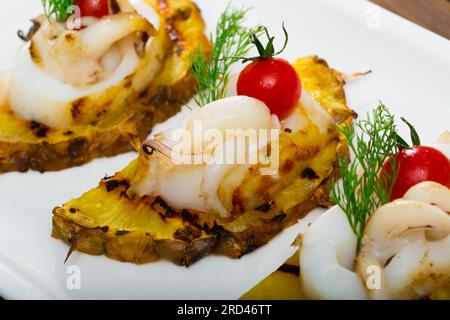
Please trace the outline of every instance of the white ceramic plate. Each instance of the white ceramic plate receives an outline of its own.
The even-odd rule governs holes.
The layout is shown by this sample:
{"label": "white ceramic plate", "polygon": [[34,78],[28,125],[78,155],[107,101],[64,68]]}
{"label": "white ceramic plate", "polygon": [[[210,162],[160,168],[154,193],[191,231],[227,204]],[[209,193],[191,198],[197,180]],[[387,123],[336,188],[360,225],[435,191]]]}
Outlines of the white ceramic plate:
{"label": "white ceramic plate", "polygon": [[[134,158],[134,153],[108,159],[100,159],[82,167],[69,169],[62,172],[41,174],[33,172],[23,174],[13,173],[0,175],[0,295],[6,298],[75,298],[194,299],[237,298],[276,268],[296,250],[290,246],[297,233],[305,227],[306,221],[286,230],[267,245],[238,260],[213,256],[205,258],[188,268],[178,267],[166,261],[139,266],[127,263],[121,263],[102,257],[94,257],[75,252],[65,266],[63,261],[68,249],[62,242],[50,238],[52,208],[94,187],[104,174],[112,174]],[[264,23],[281,38],[281,24],[284,20],[290,33],[290,42],[283,57],[293,60],[302,55],[317,54],[325,58],[333,68],[346,72],[373,70],[373,75],[350,83],[346,86],[349,105],[363,115],[381,100],[396,114],[405,116],[416,125],[425,142],[432,142],[444,129],[449,129],[450,109],[450,42],[363,0],[284,0],[275,2],[270,0],[235,0],[234,4],[254,7],[249,16],[249,24]],[[40,11],[40,0],[15,0],[2,3],[0,14],[0,71],[12,68],[15,54],[21,43],[16,35],[17,29],[27,29],[29,25],[27,21]],[[212,28],[228,1],[222,0],[197,0],[208,24]],[[81,275],[81,288],[70,290],[66,283],[71,280],[70,275],[79,270]],[[320,209],[309,215],[310,221],[320,213]]]}

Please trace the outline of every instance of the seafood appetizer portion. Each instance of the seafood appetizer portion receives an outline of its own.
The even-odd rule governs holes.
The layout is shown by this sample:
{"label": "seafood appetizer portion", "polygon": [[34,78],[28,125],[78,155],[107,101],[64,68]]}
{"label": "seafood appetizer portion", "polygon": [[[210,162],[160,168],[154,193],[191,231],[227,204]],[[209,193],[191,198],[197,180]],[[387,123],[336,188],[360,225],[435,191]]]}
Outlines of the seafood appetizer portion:
{"label": "seafood appetizer portion", "polygon": [[[448,131],[442,135],[433,147],[421,146],[418,135],[412,126],[402,118],[411,127],[414,146],[410,146],[396,134],[391,117],[385,113],[386,109],[378,108],[373,119],[360,125],[370,138],[358,136],[352,148],[356,158],[348,167],[342,161],[339,166],[343,181],[333,188],[332,198],[338,205],[321,215],[299,238],[299,253],[285,263],[297,269],[282,267],[244,295],[243,299],[277,299],[288,295],[296,299],[450,299],[450,162],[449,157],[450,135]],[[343,131],[350,142],[354,134],[353,130]],[[363,173],[358,173],[357,167],[363,168]],[[295,270],[290,274],[281,270]],[[296,277],[296,283],[291,282]]]}
{"label": "seafood appetizer portion", "polygon": [[27,34],[20,31],[19,36],[26,43],[17,55],[15,66],[11,72],[0,74],[0,172],[36,170],[41,171],[58,170],[85,163],[97,157],[113,155],[131,150],[131,142],[143,141],[155,123],[163,121],[178,111],[181,105],[190,99],[195,91],[195,80],[189,75],[190,57],[194,52],[207,55],[211,46],[203,33],[204,23],[195,4],[189,0],[100,0],[96,1],[82,0],[73,1],[47,0],[43,2],[44,14],[31,20],[33,25]]}
{"label": "seafood appetizer portion", "polygon": [[[69,255],[74,250],[96,255],[104,255],[117,260],[138,263],[152,262],[162,257],[186,266],[206,255],[217,254],[237,258],[258,248],[315,207],[330,205],[329,182],[334,176],[338,155],[345,159],[348,151],[336,124],[350,123],[355,114],[346,105],[343,76],[331,69],[324,60],[314,56],[300,58],[293,64],[276,57],[272,39],[264,27],[248,28],[243,26],[246,11],[228,8],[222,15],[211,40],[213,46],[210,60],[200,55],[193,56],[191,72],[198,81],[197,96],[182,112],[156,128],[154,132],[143,145],[138,159],[112,177],[105,177],[96,188],[54,210],[52,236],[61,239],[70,246]],[[230,74],[232,64],[248,55],[254,43],[257,47],[259,56],[244,60],[250,62],[237,77]],[[265,33],[270,38],[265,48],[258,38]]]}

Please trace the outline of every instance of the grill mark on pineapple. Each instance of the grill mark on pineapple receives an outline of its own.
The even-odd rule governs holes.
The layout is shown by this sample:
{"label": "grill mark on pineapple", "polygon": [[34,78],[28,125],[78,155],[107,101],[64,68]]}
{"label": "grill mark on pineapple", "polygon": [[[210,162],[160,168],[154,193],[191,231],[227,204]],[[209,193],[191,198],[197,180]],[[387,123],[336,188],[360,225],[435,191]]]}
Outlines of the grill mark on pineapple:
{"label": "grill mark on pineapple", "polygon": [[101,230],[102,232],[106,232],[110,229],[109,228],[108,226],[98,226],[97,229]]}
{"label": "grill mark on pineapple", "polygon": [[170,16],[166,18],[166,22],[170,25],[172,26],[178,21],[184,21],[188,20],[191,16],[192,12],[192,8],[190,7],[186,7],[188,8],[179,8]]}
{"label": "grill mark on pineapple", "polygon": [[226,231],[223,226],[217,225],[216,222],[212,228],[209,228],[206,224],[203,228],[203,229],[207,234],[215,236],[219,238],[224,242],[228,241],[226,240],[228,239],[232,239],[232,237],[229,232]]}
{"label": "grill mark on pineapple", "polygon": [[81,116],[81,111],[83,107],[86,103],[86,98],[84,98],[82,97],[72,102],[71,109],[71,113],[72,117],[74,120],[78,120]]}
{"label": "grill mark on pineapple", "polygon": [[286,174],[293,170],[294,166],[294,162],[292,160],[288,159],[286,160],[285,160],[281,168],[280,169],[280,173],[282,174]]}
{"label": "grill mark on pineapple", "polygon": [[151,205],[151,208],[159,213],[162,219],[164,220],[169,217],[174,217],[178,216],[178,215],[175,210],[168,205],[162,198],[158,196],[155,199]]}
{"label": "grill mark on pineapple", "polygon": [[107,113],[107,111],[108,111],[106,107],[108,106],[104,105],[106,106],[96,113],[96,117],[99,118],[103,115]]}
{"label": "grill mark on pineapple", "polygon": [[240,188],[238,188],[233,192],[232,199],[232,205],[233,209],[232,210],[232,216],[244,211],[245,209],[245,204],[242,193]]}
{"label": "grill mark on pineapple", "polygon": [[318,146],[311,146],[313,147],[309,147],[301,148],[301,149],[297,154],[297,155],[296,159],[300,161],[305,161],[311,159],[317,155],[320,151],[320,147]]}
{"label": "grill mark on pineapple", "polygon": [[199,229],[205,229],[199,223],[198,218],[198,214],[192,213],[189,210],[185,209],[181,212],[180,218],[181,217],[183,221],[188,223]]}
{"label": "grill mark on pineapple", "polygon": [[[134,74],[129,74],[131,75],[126,76],[123,81],[124,81],[123,83],[123,87],[126,88],[127,88],[131,87],[132,83],[132,81]],[[110,105],[112,102],[111,100]]]}
{"label": "grill mark on pineapple", "polygon": [[[258,186],[255,192],[258,197],[263,201],[268,203],[272,201],[271,200],[268,190],[276,183],[270,176],[262,176]],[[231,214],[232,216],[236,216],[241,213],[246,211],[245,203],[247,202],[244,195],[242,191],[242,185],[234,190],[232,197],[232,206],[233,208]]]}
{"label": "grill mark on pineapple", "polygon": [[129,233],[129,231],[125,230],[119,230],[121,231],[116,231],[115,235],[117,236],[121,236]]}
{"label": "grill mark on pineapple", "polygon": [[184,222],[185,221],[191,223],[195,223],[196,219],[197,218],[193,216],[189,211],[185,209],[185,210],[182,211],[181,216]]}
{"label": "grill mark on pineapple", "polygon": [[268,191],[275,183],[275,182],[272,177],[268,176],[262,176],[261,178],[261,182],[258,187],[256,192],[259,196],[263,198],[269,198]]}
{"label": "grill mark on pineapple", "polygon": [[183,9],[177,9],[176,14],[174,15],[178,21],[184,21],[188,20],[191,16],[192,12],[192,8],[188,8],[190,7]]}
{"label": "grill mark on pineapple", "polygon": [[300,275],[300,270],[299,266],[296,266],[287,264],[283,264],[283,265],[279,267],[277,271],[279,271],[285,273],[292,274],[298,276]]}
{"label": "grill mark on pineapple", "polygon": [[34,134],[39,138],[44,138],[46,137],[48,132],[51,129],[45,125],[40,123],[33,120],[30,124],[30,127]]}
{"label": "grill mark on pineapple", "polygon": [[316,173],[312,168],[307,168],[303,170],[300,177],[312,180],[319,179],[319,177]]}
{"label": "grill mark on pineapple", "polygon": [[268,212],[271,210],[273,203],[274,202],[271,202],[264,204],[256,208],[257,211]]}
{"label": "grill mark on pineapple", "polygon": [[143,58],[145,54],[145,49],[149,39],[150,38],[148,33],[146,32],[138,32],[138,35],[141,41],[137,42],[135,42],[135,49],[138,54],[139,58]]}
{"label": "grill mark on pineapple", "polygon": [[189,210],[185,209],[180,212],[175,210],[166,203],[162,198],[158,196],[153,201],[150,205],[151,209],[157,212],[163,221],[166,222],[167,219],[180,219],[184,222],[191,225],[196,228],[203,229],[198,222],[198,215],[189,211]]}
{"label": "grill mark on pineapple", "polygon": [[279,214],[269,220],[269,221],[274,222],[280,222],[284,220],[287,216],[287,214],[282,212],[282,213]]}
{"label": "grill mark on pineapple", "polygon": [[111,192],[120,187],[122,187],[126,190],[125,191],[130,187],[130,183],[128,180],[124,179],[125,180],[107,180],[106,183],[106,188],[107,192]]}
{"label": "grill mark on pineapple", "polygon": [[[140,98],[140,99],[145,97],[148,93],[148,90],[150,89],[147,88],[145,89],[141,92],[138,94],[138,98]],[[143,104],[147,105],[148,103],[149,105],[149,102],[145,102],[145,104],[143,101]]]}

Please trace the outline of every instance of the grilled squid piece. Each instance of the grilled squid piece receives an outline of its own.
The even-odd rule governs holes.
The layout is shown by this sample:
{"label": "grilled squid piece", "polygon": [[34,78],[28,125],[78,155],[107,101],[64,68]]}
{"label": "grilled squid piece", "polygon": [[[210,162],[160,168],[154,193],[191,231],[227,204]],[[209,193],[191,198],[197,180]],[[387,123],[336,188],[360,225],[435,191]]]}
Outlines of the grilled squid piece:
{"label": "grilled squid piece", "polygon": [[[97,120],[87,116],[83,118],[79,110],[80,106],[86,110],[106,111],[124,105],[127,98],[147,88],[161,68],[167,44],[161,30],[157,31],[151,22],[133,9],[97,19],[92,17],[82,17],[82,30],[70,30],[64,23],[50,22],[43,16],[36,19],[41,27],[33,34],[30,41],[20,52],[11,75],[11,87],[9,97],[9,106],[19,118],[36,121],[45,125],[56,128],[93,123]],[[146,11],[154,12],[150,5],[146,5]]]}
{"label": "grilled squid piece", "polygon": [[356,261],[356,269],[363,279],[367,278],[367,268],[374,265],[381,270],[381,286],[377,289],[368,290],[369,297],[377,299],[416,299],[425,297],[439,288],[444,287],[450,284],[450,217],[448,208],[450,197],[450,189],[432,182],[425,182],[412,187],[403,199],[398,200],[381,207],[376,211],[367,224],[362,242],[362,249]]}
{"label": "grilled squid piece", "polygon": [[419,201],[438,206],[446,212],[450,214],[450,190],[441,184],[430,181],[426,181],[418,184],[409,189],[403,197],[405,199]]}
{"label": "grilled squid piece", "polygon": [[[177,210],[190,209],[205,212],[213,212],[225,218],[231,214],[219,198],[217,191],[223,179],[229,172],[237,167],[247,169],[251,166],[244,161],[227,161],[226,157],[232,154],[238,156],[240,151],[232,150],[239,142],[244,143],[247,151],[245,155],[249,157],[255,155],[256,161],[261,148],[266,146],[269,140],[263,140],[249,141],[245,140],[247,130],[266,130],[275,129],[279,126],[279,122],[273,118],[267,106],[262,102],[253,98],[242,96],[235,96],[216,101],[197,109],[189,114],[183,121],[183,125],[177,130],[169,130],[160,134],[154,139],[147,141],[146,145],[150,148],[150,157],[141,157],[141,168],[137,170],[144,173],[137,176],[130,190],[138,195],[162,196],[169,205]],[[229,130],[237,129],[232,134],[232,139],[227,139]]]}
{"label": "grilled squid piece", "polygon": [[353,271],[353,266],[356,253],[356,237],[351,229],[346,216],[342,210],[336,206],[328,211],[318,218],[304,234],[302,238],[302,245],[300,251],[300,278],[306,297],[310,299],[341,299],[358,300],[367,299],[367,297],[364,286],[358,274]]}
{"label": "grilled squid piece", "polygon": [[303,90],[300,100],[300,104],[284,119],[283,118],[282,124],[284,128],[289,128],[292,132],[296,132],[301,130],[305,128],[311,122],[315,124],[318,128],[320,133],[322,134],[326,133],[330,126],[335,123],[333,119],[329,113],[320,105],[320,103],[313,99],[306,90]]}
{"label": "grilled squid piece", "polygon": [[[28,49],[33,62],[46,73],[60,81],[81,88],[103,81],[118,67],[126,51],[133,49],[133,41],[125,41],[130,40],[138,41],[137,34],[142,31],[153,37],[155,31],[152,25],[145,19],[136,14],[121,13],[99,19],[91,18],[95,21],[82,30],[67,30],[63,24],[44,22],[39,30],[34,36]],[[111,56],[117,56],[116,63],[112,63],[108,66],[105,60],[112,60]],[[129,67],[136,67],[136,63]]]}

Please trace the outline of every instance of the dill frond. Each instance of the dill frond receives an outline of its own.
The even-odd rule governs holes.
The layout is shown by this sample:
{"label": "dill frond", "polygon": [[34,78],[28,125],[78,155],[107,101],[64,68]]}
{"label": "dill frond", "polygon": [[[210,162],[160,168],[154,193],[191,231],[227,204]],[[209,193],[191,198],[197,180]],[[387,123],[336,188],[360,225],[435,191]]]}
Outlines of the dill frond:
{"label": "dill frond", "polygon": [[73,5],[75,1],[73,0],[42,0],[42,4],[44,9],[44,14],[50,22],[53,18],[54,19],[59,22],[65,22],[67,19],[69,15],[68,8]]}
{"label": "dill frond", "polygon": [[398,151],[397,132],[394,117],[381,102],[372,113],[367,115],[367,120],[360,121],[355,126],[361,130],[358,134],[353,126],[346,125],[338,129],[346,139],[354,156],[353,160],[349,162],[345,157],[338,157],[338,168],[342,179],[340,184],[335,182],[331,192],[331,198],[345,213],[352,229],[357,238],[357,252],[359,252],[365,226],[369,216],[379,207],[388,202],[393,188],[388,186],[393,186],[398,173],[398,168],[395,163],[395,156],[391,162],[390,174],[384,167],[385,161]]}
{"label": "dill frond", "polygon": [[261,27],[249,28],[244,26],[245,18],[249,9],[238,9],[228,7],[221,15],[219,19],[214,32],[210,34],[210,41],[212,45],[212,50],[210,58],[198,50],[191,56],[191,63],[190,72],[197,81],[197,95],[194,99],[199,106],[203,106],[209,103],[224,97],[230,74],[232,65],[240,59],[248,54],[252,47],[252,35],[260,33]]}

